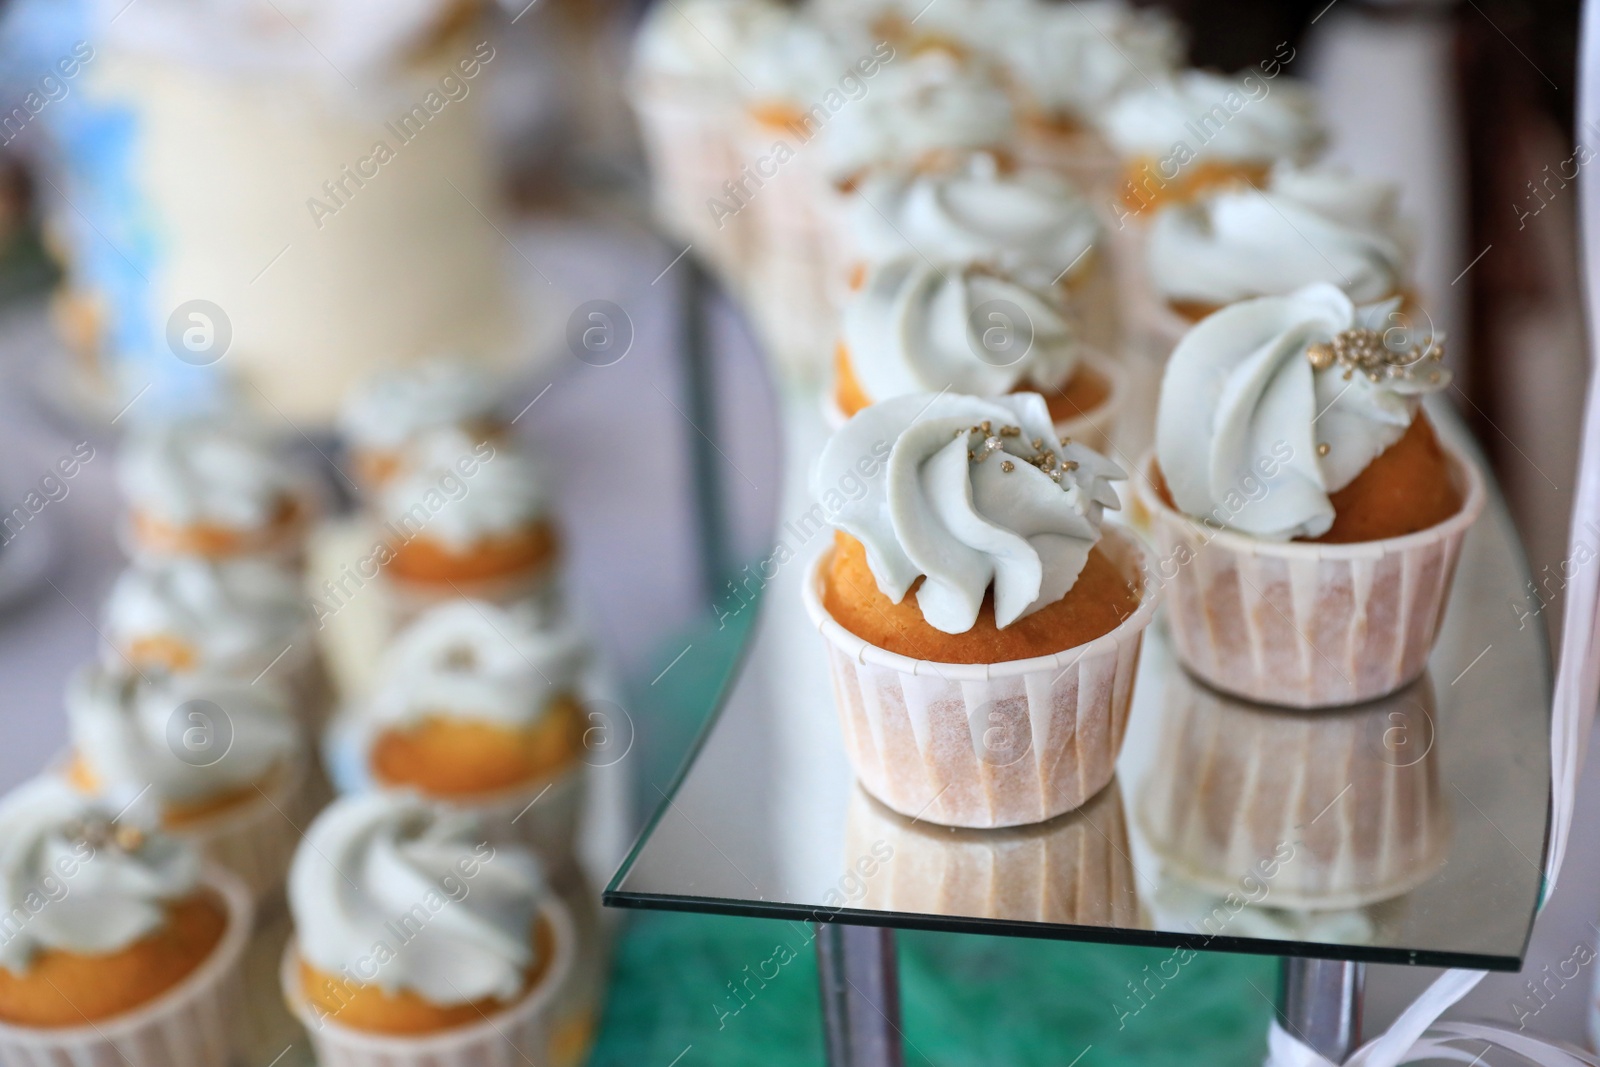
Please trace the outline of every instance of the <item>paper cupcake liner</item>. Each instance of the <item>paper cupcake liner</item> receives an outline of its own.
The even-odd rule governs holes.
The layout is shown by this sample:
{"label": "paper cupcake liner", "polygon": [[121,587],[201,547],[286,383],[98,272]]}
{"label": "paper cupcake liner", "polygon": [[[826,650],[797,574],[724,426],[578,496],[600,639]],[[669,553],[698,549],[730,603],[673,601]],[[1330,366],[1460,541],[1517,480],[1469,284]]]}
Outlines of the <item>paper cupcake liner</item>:
{"label": "paper cupcake liner", "polygon": [[[814,561],[802,590],[807,610],[826,642],[846,750],[861,785],[893,811],[949,826],[1000,827],[1042,822],[1079,806],[1109,783],[1124,734],[1143,631],[1154,614],[1158,590],[1146,581],[1138,608],[1113,631],[1086,644],[1049,656],[996,664],[945,664],[917,660],[872,646],[837,623],[822,606],[821,581],[831,548]],[[1125,573],[1133,577],[1146,571],[1147,553],[1132,537],[1108,525],[1099,545]]]}
{"label": "paper cupcake liner", "polygon": [[1420,676],[1438,633],[1464,536],[1485,506],[1486,490],[1475,462],[1445,444],[1463,501],[1460,510],[1444,522],[1410,535],[1367,542],[1340,544],[1265,541],[1207,525],[1174,510],[1156,495],[1150,480],[1155,458],[1146,458],[1134,489],[1149,516],[1160,569],[1153,577],[1167,586],[1168,617],[1176,655],[1189,670],[1219,690],[1262,703],[1311,708],[1361,703],[1393,692]]}
{"label": "paper cupcake liner", "polygon": [[1349,709],[1313,715],[1249,704],[1224,696],[1179,672],[1168,678],[1161,744],[1138,813],[1143,832],[1164,865],[1194,884],[1221,895],[1234,892],[1251,876],[1266,886],[1268,906],[1325,910],[1356,908],[1404,894],[1431,878],[1444,865],[1452,831],[1441,792],[1434,694],[1426,677],[1388,697]]}
{"label": "paper cupcake liner", "polygon": [[254,796],[217,814],[168,831],[196,846],[204,857],[241,878],[259,902],[269,902],[282,894],[284,882],[303,828],[329,798],[324,790],[313,787],[320,777],[309,774],[308,760],[302,757]]}
{"label": "paper cupcake liner", "polygon": [[952,830],[895,814],[859,788],[853,792],[847,816],[843,864],[846,893],[857,884],[862,887],[849,906],[905,913],[962,916],[1057,924],[1130,927],[1138,925],[1139,910],[1122,796],[1114,782],[1073,812],[1037,825],[1006,829]]}
{"label": "paper cupcake liner", "polygon": [[1040,122],[1026,121],[1019,125],[1015,149],[1020,166],[1050,169],[1066,177],[1087,197],[1096,202],[1115,197],[1118,182],[1122,175],[1122,166],[1111,146],[1093,130],[1063,131]]}
{"label": "paper cupcake liner", "polygon": [[390,1035],[356,1030],[329,1018],[319,1018],[306,1002],[299,983],[299,954],[293,941],[285,949],[279,974],[284,998],[309,1035],[320,1067],[519,1067],[556,1062],[575,1019],[573,1007],[566,996],[577,951],[575,925],[565,905],[554,899],[547,900],[540,911],[554,929],[554,957],[536,987],[515,1004],[480,1022],[426,1035]]}
{"label": "paper cupcake liner", "polygon": [[239,967],[253,927],[251,895],[247,888],[228,872],[206,867],[201,883],[221,897],[228,913],[227,928],[207,959],[178,984],[135,1010],[79,1027],[39,1029],[0,1023],[0,1065],[7,1067],[229,1067],[233,1053],[231,1026],[244,1007]]}

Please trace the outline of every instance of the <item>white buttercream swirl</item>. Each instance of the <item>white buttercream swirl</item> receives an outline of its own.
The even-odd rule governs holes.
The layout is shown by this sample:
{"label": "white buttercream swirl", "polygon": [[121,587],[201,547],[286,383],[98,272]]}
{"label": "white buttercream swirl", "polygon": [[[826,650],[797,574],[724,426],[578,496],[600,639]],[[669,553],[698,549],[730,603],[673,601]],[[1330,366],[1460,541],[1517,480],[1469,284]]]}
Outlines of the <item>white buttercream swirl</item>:
{"label": "white buttercream swirl", "polygon": [[874,76],[863,98],[847,102],[821,131],[825,171],[835,180],[851,179],[878,165],[915,165],[930,153],[1004,147],[1012,141],[1015,131],[1014,104],[987,67],[935,50],[912,55],[897,55]]}
{"label": "white buttercream swirl", "polygon": [[287,882],[299,953],[317,969],[392,993],[410,991],[437,1005],[454,1005],[492,997],[509,1001],[523,992],[527,973],[537,962],[532,935],[536,914],[547,893],[541,865],[528,851],[506,844],[488,845],[468,816],[449,814],[398,793],[368,793],[337,799],[315,819],[296,853]]}
{"label": "white buttercream swirl", "polygon": [[875,267],[844,310],[843,335],[853,372],[864,393],[875,402],[912,393],[941,391],[988,396],[1009,393],[1026,381],[1050,390],[1065,386],[1078,366],[1081,346],[1073,329],[1052,298],[978,266],[948,263],[940,267],[910,255]]}
{"label": "white buttercream swirl", "polygon": [[396,637],[383,656],[377,673],[382,680],[362,711],[375,726],[411,725],[428,716],[474,719],[512,728],[529,726],[543,715],[551,698],[574,693],[587,654],[586,643],[570,623],[544,624],[532,606],[508,609],[483,601],[465,600],[446,603],[427,612]]}
{"label": "white buttercream swirl", "polygon": [[301,589],[303,580],[294,570],[269,560],[251,558],[217,561],[181,557],[137,562],[122,573],[113,586],[102,613],[105,636],[112,649],[125,654],[133,644],[145,640],[172,640],[196,657],[192,669],[231,675],[248,670],[250,679],[291,645],[310,641],[311,616]]}
{"label": "white buttercream swirl", "polygon": [[272,440],[237,418],[212,417],[180,418],[144,426],[130,434],[119,457],[117,471],[119,487],[132,506],[148,516],[178,527],[206,523],[237,530],[263,530],[281,517],[285,505],[305,496],[305,483],[299,471],[275,450]]}
{"label": "white buttercream swirl", "polygon": [[870,42],[858,42],[852,49],[803,10],[785,7],[779,16],[764,18],[753,24],[751,33],[735,59],[744,77],[736,83],[749,105],[780,103],[810,108],[851,69],[852,62],[870,50]]}
{"label": "white buttercream swirl", "polygon": [[1408,252],[1397,216],[1398,189],[1393,184],[1358,178],[1329,167],[1303,169],[1276,167],[1265,190],[1246,188],[1218,189],[1194,203],[1164,206],[1152,220],[1147,247],[1148,270],[1157,288],[1166,298],[1221,305],[1254,296],[1281,295],[1318,281],[1338,285],[1358,303],[1370,303],[1396,295],[1402,286]]}
{"label": "white buttercream swirl", "polygon": [[491,374],[461,360],[427,360],[410,366],[395,368],[365,383],[349,395],[340,413],[339,428],[352,444],[360,448],[394,450],[425,431],[443,427],[481,428],[494,420],[500,397],[501,383]]}
{"label": "white buttercream swirl", "polygon": [[447,427],[424,433],[403,448],[398,471],[381,492],[381,511],[385,519],[414,530],[420,521],[422,535],[459,551],[467,551],[487,537],[522,532],[544,515],[547,499],[543,477],[532,458],[507,444],[492,445],[455,428]]}
{"label": "white buttercream swirl", "polygon": [[1199,70],[1186,70],[1166,80],[1133,88],[1116,98],[1100,116],[1101,128],[1114,147],[1125,157],[1172,158],[1176,144],[1186,145],[1193,158],[1248,163],[1270,163],[1282,159],[1301,160],[1309,157],[1324,140],[1324,130],[1311,89],[1289,78],[1268,79],[1255,72],[1230,77]]}
{"label": "white buttercream swirl", "polygon": [[[1020,393],[988,399],[945,393],[904,396],[878,403],[858,413],[830,439],[813,470],[813,492],[817,497],[855,471],[858,461],[886,441],[891,444],[884,474],[838,512],[832,524],[861,542],[878,589],[898,604],[919,576],[925,577],[916,599],[927,624],[947,633],[966,633],[977,619],[986,591],[993,587],[996,625],[1002,627],[1063,597],[1072,589],[1101,533],[1103,510],[1119,508],[1112,480],[1126,477],[1115,464],[1082,445],[1059,443],[1042,396]],[[1028,461],[1039,453],[1051,457],[1058,479]],[[991,436],[969,431],[988,422]]]}
{"label": "white buttercream swirl", "polygon": [[0,909],[6,922],[0,933],[0,966],[17,975],[25,974],[39,950],[55,950],[87,955],[104,955],[121,950],[159,929],[167,921],[167,906],[192,896],[199,885],[200,863],[197,853],[186,843],[135,823],[50,776],[24,783],[0,801]]}
{"label": "white buttercream swirl", "polygon": [[1157,414],[1156,449],[1161,472],[1179,510],[1269,541],[1321,536],[1331,527],[1335,513],[1329,495],[1345,486],[1404,434],[1418,411],[1421,395],[1448,385],[1449,373],[1432,363],[1418,364],[1413,374],[1373,379],[1359,372],[1348,377],[1338,364],[1317,371],[1307,357],[1307,348],[1356,327],[1389,332],[1388,341],[1410,346],[1428,341],[1400,324],[1397,299],[1359,308],[1336,287],[1321,282],[1286,296],[1257,298],[1225,307],[1193,327],[1177,345],[1166,368]]}
{"label": "white buttercream swirl", "polygon": [[1003,173],[994,155],[982,152],[973,154],[960,169],[922,174],[913,170],[887,171],[871,175],[858,188],[849,210],[848,225],[860,253],[869,264],[918,253],[939,262],[979,262],[1037,289],[1049,289],[1064,275],[1069,278],[1088,268],[1101,227],[1093,208],[1064,178],[1042,167]]}
{"label": "white buttercream swirl", "polygon": [[187,803],[201,801],[258,784],[300,756],[302,741],[285,695],[268,677],[256,683],[200,674],[169,676],[147,671],[146,677],[93,665],[80,669],[69,683],[66,701],[72,747],[98,781],[101,793],[125,801],[146,794],[156,802]]}

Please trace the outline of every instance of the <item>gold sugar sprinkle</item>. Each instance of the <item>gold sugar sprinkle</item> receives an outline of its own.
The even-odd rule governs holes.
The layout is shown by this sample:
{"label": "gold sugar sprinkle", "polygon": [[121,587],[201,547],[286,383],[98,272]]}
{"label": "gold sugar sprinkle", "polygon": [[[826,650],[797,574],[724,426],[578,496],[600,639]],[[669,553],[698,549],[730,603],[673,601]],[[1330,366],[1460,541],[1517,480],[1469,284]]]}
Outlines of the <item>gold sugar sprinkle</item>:
{"label": "gold sugar sprinkle", "polygon": [[1324,442],[1317,445],[1316,449],[1318,456],[1327,456],[1331,450],[1330,444]]}
{"label": "gold sugar sprinkle", "polygon": [[[1358,370],[1374,383],[1384,379],[1414,381],[1424,366],[1438,364],[1444,356],[1443,343],[1434,337],[1404,350],[1391,349],[1384,342],[1384,334],[1376,330],[1359,328],[1339,332],[1329,341],[1309,345],[1306,350],[1307,358],[1314,370],[1321,371],[1337,366],[1343,369],[1342,380],[1350,380]],[[1437,382],[1441,376],[1436,367],[1430,366],[1425,379],[1430,383]]]}
{"label": "gold sugar sprinkle", "polygon": [[126,852],[133,852],[139,850],[145,842],[145,834],[141,829],[135,826],[122,825],[116,828],[114,839],[117,848]]}
{"label": "gold sugar sprinkle", "polygon": [[1002,437],[1013,437],[1020,436],[1022,429],[1018,426],[1009,425],[1001,427],[999,432]]}
{"label": "gold sugar sprinkle", "polygon": [[1014,464],[1011,460],[1002,461],[1001,468],[1002,472],[1009,473],[1016,469]]}

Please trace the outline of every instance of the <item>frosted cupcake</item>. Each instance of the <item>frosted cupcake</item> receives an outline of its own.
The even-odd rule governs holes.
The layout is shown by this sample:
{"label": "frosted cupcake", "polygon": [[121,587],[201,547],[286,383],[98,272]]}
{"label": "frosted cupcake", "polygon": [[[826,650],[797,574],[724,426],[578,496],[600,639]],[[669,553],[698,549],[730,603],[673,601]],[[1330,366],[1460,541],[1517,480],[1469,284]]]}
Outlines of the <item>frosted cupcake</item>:
{"label": "frosted cupcake", "polygon": [[349,449],[357,478],[366,488],[379,489],[395,473],[406,445],[429,431],[454,428],[477,440],[496,440],[506,427],[499,414],[500,384],[493,375],[464,361],[439,359],[393,369],[364,383],[347,398],[340,413],[339,428]]}
{"label": "frosted cupcake", "polygon": [[1404,894],[1431,878],[1445,863],[1451,828],[1441,793],[1434,694],[1426,677],[1383,699],[1345,710],[1312,716],[1236,701],[1175,672],[1167,680],[1165,713],[1156,763],[1140,801],[1140,824],[1165,866],[1191,882],[1219,894],[1237,890],[1243,877],[1263,874],[1260,864],[1276,861],[1270,877],[1270,902],[1276,907],[1323,910],[1355,908]]}
{"label": "frosted cupcake", "polygon": [[565,853],[571,845],[582,794],[582,738],[585,726],[578,690],[588,647],[570,625],[545,625],[531,609],[505,610],[484,601],[455,601],[430,610],[394,639],[380,665],[376,692],[342,716],[329,735],[335,780],[348,789],[410,790],[441,803],[473,812],[496,838],[520,838],[547,851]]}
{"label": "frosted cupcake", "polygon": [[1390,183],[1362,178],[1328,167],[1302,168],[1279,164],[1263,188],[1220,188],[1204,194],[1194,203],[1164,207],[1152,218],[1146,246],[1146,262],[1152,285],[1168,313],[1160,323],[1171,344],[1193,323],[1226,305],[1254,297],[1284,295],[1318,281],[1338,286],[1359,306],[1404,295],[1409,256],[1407,234],[1398,214],[1398,188]]}
{"label": "frosted cupcake", "polygon": [[1253,72],[1230,76],[1188,69],[1160,82],[1142,84],[1120,95],[1099,117],[1102,132],[1123,161],[1125,178],[1119,189],[1122,206],[1118,221],[1164,204],[1188,202],[1206,190],[1222,186],[1263,183],[1273,164],[1281,160],[1305,163],[1320,147],[1325,135],[1310,89],[1290,79],[1268,80]]}
{"label": "frosted cupcake", "polygon": [[1424,337],[1402,350],[1399,331],[1384,332],[1397,300],[1359,308],[1336,287],[1317,283],[1288,296],[1246,300],[1217,312],[1191,329],[1173,352],[1162,383],[1155,451],[1138,486],[1140,501],[1151,513],[1176,653],[1189,669],[1218,689],[1267,703],[1312,708],[1364,701],[1392,692],[1421,674],[1439,628],[1463,537],[1485,504],[1483,480],[1471,458],[1438,440],[1420,402],[1449,383],[1438,342]]}
{"label": "frosted cupcake", "polygon": [[[846,821],[846,865],[859,875],[866,889],[851,907],[903,913],[992,918],[1011,921],[1130,928],[1141,924],[1122,796],[1114,783],[1086,802],[1080,809],[1040,824],[1003,829],[959,830],[914,821],[889,810],[858,788],[852,794]],[[879,864],[876,872],[861,869],[859,857],[870,857]]]}
{"label": "frosted cupcake", "polygon": [[1042,292],[1057,292],[1081,324],[1086,341],[1106,352],[1117,349],[1117,299],[1101,244],[1101,227],[1095,210],[1065,179],[1041,167],[1014,168],[991,152],[977,152],[950,169],[931,172],[888,169],[864,179],[851,199],[839,243],[847,261],[846,284],[849,290],[859,289],[870,266],[906,256],[926,257],[933,262],[979,263]]}
{"label": "frosted cupcake", "polygon": [[573,1064],[572,1032],[588,1026],[563,1000],[577,945],[568,910],[547,890],[541,865],[530,852],[503,843],[491,844],[476,832],[471,821],[389,794],[369,794],[336,800],[309,828],[290,875],[289,894],[297,935],[284,954],[280,981],[290,1008],[306,1027],[322,1067],[349,1067],[380,1062],[401,1067],[459,1067],[518,1062]]}
{"label": "frosted cupcake", "polygon": [[69,684],[66,701],[72,755],[64,770],[67,780],[87,795],[103,797],[118,808],[128,805],[149,813],[162,827],[196,847],[204,857],[234,872],[260,897],[280,887],[302,823],[319,799],[306,791],[306,755],[301,734],[282,693],[268,679],[256,684],[203,675],[147,677],[90,666],[77,671]]}
{"label": "frosted cupcake", "polygon": [[530,457],[503,443],[497,446],[454,428],[427,433],[406,447],[397,470],[381,492],[378,509],[388,549],[385,571],[405,617],[443,599],[472,595],[505,603],[533,597],[548,587],[558,552],[556,528],[548,510],[544,477]]}
{"label": "frosted cupcake", "polygon": [[177,419],[142,427],[127,438],[120,456],[116,475],[129,512],[127,535],[133,556],[199,556],[209,560],[266,553],[288,559],[298,557],[315,507],[304,475],[278,453],[267,436],[234,420],[218,416]]}
{"label": "frosted cupcake", "polygon": [[836,349],[832,399],[835,419],[849,418],[875,402],[912,394],[948,391],[987,397],[1025,391],[1043,393],[1054,429],[1049,438],[1068,436],[1092,449],[1107,449],[1126,381],[1120,366],[1088,349],[1052,294],[1035,290],[979,264],[933,264],[913,255],[874,266],[845,309],[842,337]]}
{"label": "frosted cupcake", "polygon": [[317,729],[326,716],[332,689],[313,631],[313,619],[297,572],[271,560],[250,558],[216,561],[185,557],[139,561],[122,573],[114,584],[101,614],[107,666],[131,665],[136,671],[220,675],[247,682],[269,677],[289,690],[293,713],[309,731]]}
{"label": "frosted cupcake", "polygon": [[[1142,633],[1154,612],[1155,589],[1142,577],[1145,555],[1137,540],[1101,523],[1104,508],[1117,508],[1118,467],[1080,444],[1058,442],[1043,398],[1031,393],[985,398],[947,394],[916,394],[883,401],[857,414],[829,440],[812,475],[819,510],[838,531],[835,545],[816,560],[803,588],[808,611],[826,640],[847,751],[862,787],[897,812],[947,825],[982,827],[1038,823],[1079,806],[1109,781],[1122,739]],[[849,498],[836,487],[864,482],[867,492]]]}
{"label": "frosted cupcake", "polygon": [[85,799],[57,779],[28,782],[0,801],[0,889],[8,906],[7,936],[0,944],[0,1061],[19,1064],[124,1064],[128,1067],[164,1067],[176,1063],[222,1067],[230,1063],[230,1024],[240,1010],[238,967],[253,924],[250,895],[234,876],[203,865],[186,843],[116,817],[111,809]]}

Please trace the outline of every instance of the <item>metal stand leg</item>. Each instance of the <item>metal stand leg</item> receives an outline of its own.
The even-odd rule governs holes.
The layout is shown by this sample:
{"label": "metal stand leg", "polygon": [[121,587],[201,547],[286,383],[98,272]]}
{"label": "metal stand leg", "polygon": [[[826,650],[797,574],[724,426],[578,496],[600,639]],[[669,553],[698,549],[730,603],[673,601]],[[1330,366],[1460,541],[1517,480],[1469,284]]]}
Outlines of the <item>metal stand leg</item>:
{"label": "metal stand leg", "polygon": [[893,930],[826,923],[817,925],[816,941],[828,1067],[903,1067],[897,961]]}
{"label": "metal stand leg", "polygon": [[1321,1055],[1336,1063],[1343,1062],[1360,1043],[1365,964],[1347,962],[1284,958],[1282,962],[1282,983],[1278,1013],[1280,1022],[1289,1033],[1295,1035]]}

